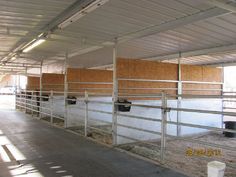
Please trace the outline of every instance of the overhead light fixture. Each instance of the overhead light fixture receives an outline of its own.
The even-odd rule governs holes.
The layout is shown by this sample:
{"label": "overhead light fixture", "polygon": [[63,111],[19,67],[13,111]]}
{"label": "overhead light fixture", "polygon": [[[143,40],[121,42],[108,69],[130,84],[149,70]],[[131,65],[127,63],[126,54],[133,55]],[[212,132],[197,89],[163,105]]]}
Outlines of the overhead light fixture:
{"label": "overhead light fixture", "polygon": [[86,6],[86,7],[83,8],[79,11],[64,21],[58,25],[58,28],[62,29],[66,27],[76,21],[84,16],[89,13],[93,11],[99,7],[103,5],[109,1],[110,0],[96,0],[94,1]]}
{"label": "overhead light fixture", "polygon": [[33,40],[28,44],[26,46],[23,50],[23,53],[26,53],[30,51],[34,48],[38,46],[47,40],[45,39],[41,38],[43,39],[35,39]]}

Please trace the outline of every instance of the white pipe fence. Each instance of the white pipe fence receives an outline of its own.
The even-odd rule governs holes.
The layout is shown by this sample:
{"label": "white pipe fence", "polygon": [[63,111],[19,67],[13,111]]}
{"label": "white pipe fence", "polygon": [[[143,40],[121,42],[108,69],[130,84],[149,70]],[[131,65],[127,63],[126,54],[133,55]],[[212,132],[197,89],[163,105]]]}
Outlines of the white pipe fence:
{"label": "white pipe fence", "polygon": [[[117,102],[113,103],[111,99],[104,101],[98,99],[106,97],[111,98],[111,95],[107,94],[102,94],[83,92],[67,92],[66,95],[77,95],[73,98],[65,97],[60,100],[66,104],[62,105],[66,114],[58,114],[55,105],[59,95],[65,95],[65,92],[43,91],[41,96],[38,91],[22,90],[16,93],[16,108],[24,111],[32,115],[32,116],[42,114],[42,119],[45,117],[49,117],[48,121],[53,124],[58,119],[63,122],[67,121],[67,128],[69,128],[70,115],[75,109],[74,116],[80,123],[79,125],[82,129],[83,134],[87,137],[93,130],[109,136],[115,146],[124,143],[119,143],[119,137],[125,139],[129,140],[128,143],[137,143],[139,142],[155,146],[159,149],[160,160],[165,160],[165,153],[167,149],[166,144],[169,139],[182,140],[184,141],[197,143],[201,145],[233,151],[236,151],[236,147],[229,146],[221,144],[217,144],[208,142],[204,142],[187,136],[179,136],[168,131],[168,126],[182,126],[190,128],[196,128],[216,132],[225,132],[236,133],[236,130],[228,129],[221,126],[214,126],[198,124],[194,123],[178,122],[175,120],[168,120],[168,117],[172,112],[179,111],[183,113],[204,114],[220,115],[227,116],[236,117],[236,112],[230,111],[200,109],[196,108],[189,108],[173,106],[168,104],[172,100],[180,97],[183,99],[218,99],[222,100],[231,99],[236,99],[236,94],[211,95],[188,95],[184,94],[168,95],[166,93],[158,94],[127,94],[118,96],[118,99],[137,98],[149,98],[159,99],[159,105],[154,105],[150,103],[125,103]],[[131,106],[131,109],[138,108],[136,109],[147,108],[147,111],[159,111],[161,112],[154,117],[127,113],[123,113],[117,108],[120,106]],[[154,129],[143,126],[138,126],[134,124],[129,120],[134,120],[137,122],[150,124],[150,127],[155,124],[158,129]],[[68,104],[68,101],[76,101],[75,105]],[[116,120],[112,119],[112,115],[114,115],[114,111],[116,111]],[[143,132],[138,136],[133,136],[133,134],[140,134],[136,132]],[[126,133],[121,134],[123,129],[127,129]],[[116,109],[111,109],[114,103]],[[154,143],[160,140],[160,144]],[[108,106],[110,109],[106,109]]]}

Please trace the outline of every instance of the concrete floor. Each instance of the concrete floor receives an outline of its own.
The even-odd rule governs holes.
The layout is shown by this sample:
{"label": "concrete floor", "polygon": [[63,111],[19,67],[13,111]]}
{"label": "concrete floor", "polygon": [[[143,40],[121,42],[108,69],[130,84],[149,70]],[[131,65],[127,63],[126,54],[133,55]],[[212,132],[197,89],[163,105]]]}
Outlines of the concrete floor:
{"label": "concrete floor", "polygon": [[[84,138],[46,124],[27,116],[23,113],[12,110],[0,110],[0,142],[1,152],[0,165],[0,177],[6,177],[10,176],[25,177],[43,176],[48,177],[108,177],[184,177],[184,175],[175,172],[125,154],[111,148],[105,147]],[[7,157],[3,155],[7,153]]]}

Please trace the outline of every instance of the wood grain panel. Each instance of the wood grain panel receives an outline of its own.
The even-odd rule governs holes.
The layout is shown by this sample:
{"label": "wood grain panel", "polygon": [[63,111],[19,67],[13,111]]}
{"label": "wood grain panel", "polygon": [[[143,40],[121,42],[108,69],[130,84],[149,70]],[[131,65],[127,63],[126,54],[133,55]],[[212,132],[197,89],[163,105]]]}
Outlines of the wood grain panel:
{"label": "wood grain panel", "polygon": [[39,90],[40,88],[40,77],[28,76],[27,77],[27,84],[26,89],[29,90]]}

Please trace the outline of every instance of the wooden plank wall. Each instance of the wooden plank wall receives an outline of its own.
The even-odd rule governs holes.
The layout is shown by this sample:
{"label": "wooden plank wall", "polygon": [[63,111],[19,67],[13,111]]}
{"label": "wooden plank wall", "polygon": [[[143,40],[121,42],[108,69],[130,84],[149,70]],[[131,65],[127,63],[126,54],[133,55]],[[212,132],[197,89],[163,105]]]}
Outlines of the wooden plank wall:
{"label": "wooden plank wall", "polygon": [[63,92],[64,90],[64,74],[60,74],[48,73],[43,73],[42,76],[42,90],[45,91],[52,91],[50,90],[54,91]]}
{"label": "wooden plank wall", "polygon": [[[163,80],[173,80],[177,81],[178,77],[178,65],[174,64],[164,63],[152,61],[147,61],[131,59],[125,59],[119,58],[117,65],[117,78],[134,79],[140,79]],[[83,92],[87,89],[89,92],[100,93],[112,93],[112,84],[86,84],[70,83],[73,82],[105,82],[112,83],[112,76],[113,72],[108,70],[101,70],[72,68],[68,68],[67,72],[68,88],[69,92]],[[124,94],[128,93],[137,94],[156,94],[161,93],[162,89],[155,90],[155,88],[170,88],[173,90],[164,90],[170,94],[177,94],[177,83],[159,82],[148,82],[126,81],[119,81],[119,92]],[[222,82],[222,69],[204,66],[182,65],[182,81],[193,81],[216,82]],[[64,91],[64,74],[43,73],[42,77],[43,91],[49,91],[51,90],[56,91]],[[205,84],[183,84],[184,94],[211,94],[209,95],[218,94],[222,93],[219,91],[189,91],[185,89],[196,89],[200,90],[207,89],[221,89],[221,85]],[[30,77],[29,75],[28,80],[27,89],[31,90],[34,89],[39,89],[39,77]],[[131,89],[134,88],[152,88],[152,90],[138,89]]]}
{"label": "wooden plank wall", "polygon": [[[182,65],[182,80],[187,81],[193,81],[212,82],[223,82],[222,77],[222,69],[213,67],[202,66]],[[203,89],[221,89],[222,87],[222,85],[207,84],[185,84],[187,83],[183,84],[183,94],[193,94],[212,95],[220,95],[221,93],[221,91],[207,91]],[[201,91],[189,91],[185,89],[190,89],[203,90]]]}
{"label": "wooden plank wall", "polygon": [[28,76],[27,77],[27,84],[26,89],[29,90],[33,90],[31,91],[38,90],[40,89],[40,77]]}
{"label": "wooden plank wall", "polygon": [[113,72],[108,70],[89,69],[69,68],[68,68],[67,72],[68,90],[72,92],[84,92],[86,89],[88,92],[99,93],[106,93],[111,94],[112,92],[112,84],[87,84],[71,83],[74,82],[93,82],[97,83],[101,82],[108,83],[112,83],[113,77]]}
{"label": "wooden plank wall", "polygon": [[[134,79],[141,79],[162,80],[177,80],[178,78],[178,72],[177,74],[178,69],[177,65],[173,64],[169,64],[157,62],[129,59],[118,59],[117,64],[117,77],[119,78]],[[174,94],[176,93],[177,85],[176,83],[158,82],[148,82],[126,81],[119,81],[118,86],[119,84],[119,93],[145,94],[160,93],[161,93],[162,89],[154,90],[156,89],[150,90],[124,90],[124,88],[170,88],[174,90],[168,90],[167,93]]]}
{"label": "wooden plank wall", "polygon": [[[117,65],[117,78],[140,79],[163,80],[173,80],[178,81],[178,65],[176,64],[163,63],[154,61],[149,61],[130,59],[125,59],[119,58]],[[222,82],[222,69],[204,66],[182,65],[182,80],[189,81],[219,82]],[[161,93],[162,90],[133,90],[135,89],[129,90],[124,90],[124,88],[170,88],[174,90],[164,90],[170,94],[177,94],[177,83],[155,82],[148,82],[126,81],[119,81],[119,93],[145,94],[156,93],[156,94]],[[183,84],[183,89],[221,89],[221,85],[205,84]],[[184,91],[183,94],[209,94],[211,95],[216,94],[221,94],[221,91]]]}

